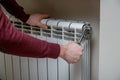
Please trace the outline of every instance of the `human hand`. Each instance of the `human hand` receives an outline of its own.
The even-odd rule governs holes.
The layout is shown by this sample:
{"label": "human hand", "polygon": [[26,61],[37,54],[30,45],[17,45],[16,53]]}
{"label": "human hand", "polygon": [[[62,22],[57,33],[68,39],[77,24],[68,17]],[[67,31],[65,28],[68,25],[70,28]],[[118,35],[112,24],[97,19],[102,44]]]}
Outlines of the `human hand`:
{"label": "human hand", "polygon": [[50,16],[46,14],[34,14],[30,15],[30,16],[26,23],[33,26],[37,26],[43,29],[47,29],[47,25],[43,24],[40,22],[42,19],[49,18]]}
{"label": "human hand", "polygon": [[80,60],[81,56],[83,53],[83,48],[81,46],[74,42],[72,42],[66,45],[60,45],[61,48],[60,55],[58,55],[69,63],[73,63],[71,64],[78,62]]}

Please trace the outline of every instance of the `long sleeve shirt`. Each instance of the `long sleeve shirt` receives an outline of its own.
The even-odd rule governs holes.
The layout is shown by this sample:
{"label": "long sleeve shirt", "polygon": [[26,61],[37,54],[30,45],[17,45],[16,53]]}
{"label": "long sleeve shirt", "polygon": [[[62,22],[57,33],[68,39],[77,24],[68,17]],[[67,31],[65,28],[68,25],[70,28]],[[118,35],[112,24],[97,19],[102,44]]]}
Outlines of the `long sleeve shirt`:
{"label": "long sleeve shirt", "polygon": [[[0,7],[0,46],[4,48],[7,52],[9,54],[11,54],[19,56],[27,57],[42,58],[46,57],[53,58],[57,58],[59,56],[60,52],[60,46],[58,44],[46,42],[47,41],[40,40],[36,38],[30,36],[26,34],[21,32],[15,27],[11,24],[10,20],[6,17]],[[26,14],[23,10],[23,8],[18,5],[15,0],[1,0],[0,3],[4,6],[7,11],[24,22],[26,22],[29,17],[29,14]]]}

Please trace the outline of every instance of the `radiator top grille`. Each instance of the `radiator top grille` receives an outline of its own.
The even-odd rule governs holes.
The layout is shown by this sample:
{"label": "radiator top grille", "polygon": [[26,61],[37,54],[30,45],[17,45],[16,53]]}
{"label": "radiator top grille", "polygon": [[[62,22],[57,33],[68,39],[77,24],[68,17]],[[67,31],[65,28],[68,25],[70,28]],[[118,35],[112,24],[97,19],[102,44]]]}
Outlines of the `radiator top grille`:
{"label": "radiator top grille", "polygon": [[54,38],[67,40],[71,41],[75,41],[77,42],[79,41],[82,34],[82,28],[87,25],[88,27],[89,25],[90,24],[83,22],[75,21],[65,20],[67,21],[63,20],[48,19],[44,19],[41,21],[42,23],[47,25],[48,27],[48,29],[46,30],[44,30],[40,28],[35,26],[31,26],[23,23],[19,20],[18,20],[13,17],[11,18],[10,18],[12,23],[21,31],[31,35],[40,36],[42,36]]}

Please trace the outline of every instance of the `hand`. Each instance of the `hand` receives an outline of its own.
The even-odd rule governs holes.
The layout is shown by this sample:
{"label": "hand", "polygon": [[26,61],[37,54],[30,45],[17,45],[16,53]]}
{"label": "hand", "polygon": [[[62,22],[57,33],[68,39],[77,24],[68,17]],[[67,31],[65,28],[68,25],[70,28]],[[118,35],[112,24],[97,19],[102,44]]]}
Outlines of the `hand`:
{"label": "hand", "polygon": [[40,21],[43,19],[51,17],[50,16],[46,14],[34,14],[30,15],[30,16],[26,23],[33,26],[37,26],[43,28],[43,29],[47,29],[47,27],[44,23],[43,25]]}
{"label": "hand", "polygon": [[67,61],[69,63],[73,63],[71,64],[75,63],[80,60],[80,58],[83,53],[83,48],[81,46],[74,42],[72,42],[66,45],[61,45],[60,57]]}

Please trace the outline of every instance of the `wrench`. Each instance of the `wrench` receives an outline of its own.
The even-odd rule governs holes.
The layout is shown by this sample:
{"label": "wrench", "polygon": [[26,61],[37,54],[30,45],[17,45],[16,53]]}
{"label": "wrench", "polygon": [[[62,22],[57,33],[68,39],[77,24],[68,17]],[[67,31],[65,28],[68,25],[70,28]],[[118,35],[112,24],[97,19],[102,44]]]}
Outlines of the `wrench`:
{"label": "wrench", "polygon": [[82,31],[82,35],[79,41],[79,44],[81,44],[82,40],[85,38],[87,38],[87,35],[90,34],[91,29],[90,28],[86,28]]}

